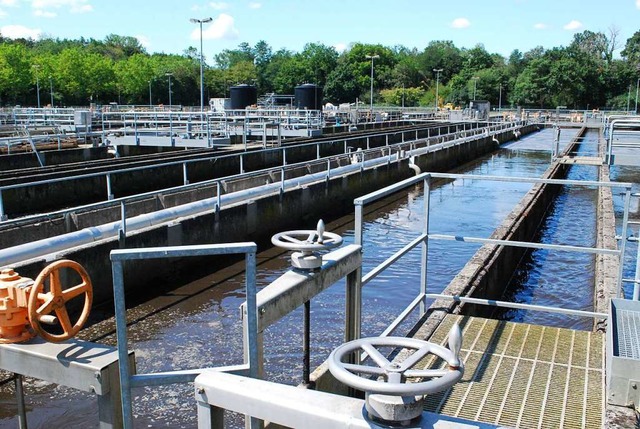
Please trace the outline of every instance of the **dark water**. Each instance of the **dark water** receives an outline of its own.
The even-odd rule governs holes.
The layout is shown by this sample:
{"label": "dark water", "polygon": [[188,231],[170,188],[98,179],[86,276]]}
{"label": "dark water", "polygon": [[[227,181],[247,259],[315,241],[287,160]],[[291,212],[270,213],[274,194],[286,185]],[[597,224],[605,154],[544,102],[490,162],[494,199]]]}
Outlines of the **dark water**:
{"label": "dark water", "polygon": [[[243,265],[236,265],[195,282],[180,287],[170,293],[139,306],[130,312],[140,321],[129,328],[130,343],[136,350],[138,372],[145,373],[173,369],[182,369],[235,364],[242,362],[241,327],[238,308],[243,301]],[[465,180],[440,182],[431,193],[431,232],[488,237],[530,188],[528,184]],[[422,232],[424,209],[423,190],[417,187],[408,192],[392,196],[379,204],[365,218],[364,273],[368,271]],[[419,288],[419,248],[404,257],[393,267],[367,285],[363,291],[363,336],[378,335],[417,295]],[[83,428],[96,427],[97,406],[92,396],[28,379],[27,386],[29,428]],[[136,427],[156,427],[179,428],[196,426],[196,417],[191,384],[134,390]],[[540,176],[548,166],[553,130],[544,130],[466,166],[458,172],[511,176]],[[297,310],[265,331],[265,371],[268,379],[289,384],[299,384],[302,373],[302,310]],[[331,350],[344,341],[344,284],[338,282],[311,302],[312,368],[324,361]],[[430,241],[428,282],[429,292],[441,292],[479,246],[456,242]],[[556,289],[554,279],[562,276],[574,261],[543,255],[545,262],[555,261],[543,271],[549,280],[542,280],[542,274],[528,274],[528,279],[539,278],[534,282],[523,282],[518,299],[528,302],[530,294],[536,303],[563,305],[565,301]],[[289,268],[289,254],[276,249],[267,249],[258,255],[258,285],[263,288]],[[559,207],[557,225],[551,223],[545,230],[566,232],[569,236],[559,238],[563,243],[580,244],[572,240],[577,231],[586,231],[586,226],[563,227],[560,223],[568,210],[574,211],[574,203],[568,202],[565,208]],[[5,393],[0,394],[0,427],[16,427],[14,401]],[[328,229],[342,234],[348,244],[353,242],[352,217],[345,217],[328,225]],[[114,344],[112,321],[106,321],[91,328],[95,335],[102,334],[101,342]],[[579,267],[566,275],[577,285],[587,284],[590,273]],[[415,319],[411,318],[396,333],[402,336]],[[544,284],[545,295],[533,291],[533,286]],[[567,132],[561,136],[565,143],[574,135]],[[574,194],[568,194],[560,199],[573,200]],[[547,323],[567,323],[564,319]],[[579,205],[589,203],[586,197]],[[515,313],[514,318],[527,318]]]}

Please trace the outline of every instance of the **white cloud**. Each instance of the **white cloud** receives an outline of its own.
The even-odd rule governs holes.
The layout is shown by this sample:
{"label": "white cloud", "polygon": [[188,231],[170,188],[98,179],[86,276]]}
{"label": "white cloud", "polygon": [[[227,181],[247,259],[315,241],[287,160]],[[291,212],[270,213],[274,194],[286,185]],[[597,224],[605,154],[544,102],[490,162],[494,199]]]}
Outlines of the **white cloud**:
{"label": "white cloud", "polygon": [[150,39],[147,36],[143,35],[136,35],[135,37],[139,42],[145,49],[149,49],[151,45]]}
{"label": "white cloud", "polygon": [[577,30],[583,27],[583,25],[580,21],[574,20],[571,21],[562,27],[566,30]]}
{"label": "white cloud", "polygon": [[451,27],[454,28],[461,29],[463,28],[467,28],[471,25],[470,21],[466,18],[455,18],[451,23]]}
{"label": "white cloud", "polygon": [[547,29],[548,28],[547,24],[541,23],[538,23],[534,24],[533,28],[539,30]]}
{"label": "white cloud", "polygon": [[334,47],[338,53],[340,53],[344,52],[347,48],[347,44],[343,43],[338,43],[334,45]]}
{"label": "white cloud", "polygon": [[[235,21],[233,17],[227,14],[223,13],[213,20],[213,22],[203,29],[202,37],[207,40],[211,40],[228,39],[226,40],[237,39],[239,36],[239,32],[235,26]],[[195,28],[191,34],[191,40],[199,40],[200,34],[199,28]]]}
{"label": "white cloud", "polygon": [[33,12],[34,16],[42,17],[47,18],[53,18],[57,16],[57,14],[53,12],[44,11],[39,9]]}
{"label": "white cloud", "polygon": [[229,8],[229,4],[225,2],[212,2],[208,4],[211,6],[210,7],[215,10],[224,10]]}
{"label": "white cloud", "polygon": [[17,6],[17,0],[0,0],[0,5],[2,6],[13,7]]}
{"label": "white cloud", "polygon": [[33,29],[25,27],[21,25],[8,25],[6,26],[0,27],[0,34],[5,37],[13,39],[21,38],[38,40],[42,33],[42,29]]}
{"label": "white cloud", "polygon": [[89,4],[89,0],[32,0],[31,5],[34,10],[48,11],[52,9],[66,9],[72,13],[85,13],[93,11],[93,6]]}
{"label": "white cloud", "polygon": [[636,6],[639,10],[640,8],[640,0],[636,0]]}
{"label": "white cloud", "polygon": [[258,2],[250,2],[248,6],[249,6],[250,9],[257,9],[261,8],[262,4]]}

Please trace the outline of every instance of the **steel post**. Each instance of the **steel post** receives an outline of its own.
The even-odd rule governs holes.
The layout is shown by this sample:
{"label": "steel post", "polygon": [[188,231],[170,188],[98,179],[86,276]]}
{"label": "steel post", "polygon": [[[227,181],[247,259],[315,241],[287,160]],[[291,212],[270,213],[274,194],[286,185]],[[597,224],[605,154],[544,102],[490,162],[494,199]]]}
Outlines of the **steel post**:
{"label": "steel post", "polygon": [[[424,296],[427,292],[427,288],[428,284],[427,280],[428,268],[428,242],[430,210],[430,198],[431,176],[427,175],[424,180],[424,203],[425,217],[423,225],[423,234],[427,236],[421,245],[421,268],[420,289],[420,293]],[[420,304],[420,316],[424,315],[427,308],[425,297]]]}

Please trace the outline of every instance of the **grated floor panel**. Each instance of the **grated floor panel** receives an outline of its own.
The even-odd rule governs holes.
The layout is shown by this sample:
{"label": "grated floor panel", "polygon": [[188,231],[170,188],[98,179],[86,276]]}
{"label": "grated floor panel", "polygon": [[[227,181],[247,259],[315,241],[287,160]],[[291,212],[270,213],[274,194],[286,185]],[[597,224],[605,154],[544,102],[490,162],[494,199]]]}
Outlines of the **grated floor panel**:
{"label": "grated floor panel", "polygon": [[[498,425],[519,428],[601,428],[603,421],[604,397],[604,336],[597,333],[463,316],[448,315],[429,341],[445,345],[448,331],[457,320],[463,332],[463,345],[461,356],[465,363],[465,374],[462,380],[450,389],[427,397],[424,410]],[[426,367],[438,368],[443,365],[442,361],[433,357],[424,361]]]}

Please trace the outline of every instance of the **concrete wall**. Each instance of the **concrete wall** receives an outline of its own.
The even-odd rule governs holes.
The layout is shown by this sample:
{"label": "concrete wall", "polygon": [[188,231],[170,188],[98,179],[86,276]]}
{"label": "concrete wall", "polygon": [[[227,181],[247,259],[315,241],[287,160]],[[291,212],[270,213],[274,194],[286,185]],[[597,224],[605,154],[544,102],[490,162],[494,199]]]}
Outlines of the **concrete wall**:
{"label": "concrete wall", "polygon": [[[107,181],[105,175],[71,182],[61,182],[31,187],[8,190],[2,193],[4,210],[11,218],[25,215],[57,210],[64,207],[95,203],[107,199]],[[246,172],[281,166],[285,157],[284,149],[267,151],[253,150],[229,156],[189,163],[187,178],[192,183],[240,174],[242,169]],[[183,185],[184,181],[182,165],[159,168],[152,168],[111,175],[111,191],[115,198],[122,197]],[[354,150],[379,147],[409,140],[456,131],[456,126],[447,124],[427,130],[399,132],[388,136],[354,138],[346,144]],[[325,157],[343,154],[345,149],[345,140],[321,142],[319,152],[314,145],[294,146],[286,146],[286,163],[290,164],[315,160],[319,153],[320,157]],[[78,150],[46,152],[47,165],[68,163],[80,156]],[[77,160],[95,159],[102,156],[107,157],[106,148],[90,148],[83,151],[85,157]],[[152,150],[126,146],[127,155],[135,155],[157,152],[157,147]],[[26,159],[30,157],[37,163],[35,155],[14,155]],[[467,129],[478,124],[466,124]],[[45,177],[57,177],[53,174]]]}
{"label": "concrete wall", "polygon": [[[81,148],[40,151],[41,159],[45,166],[80,162],[98,159],[106,159],[110,157],[105,146],[97,148]],[[41,167],[34,152],[29,153],[24,153],[5,155],[0,156],[0,171],[5,171]]]}

